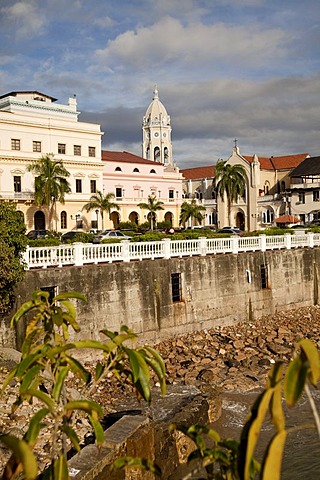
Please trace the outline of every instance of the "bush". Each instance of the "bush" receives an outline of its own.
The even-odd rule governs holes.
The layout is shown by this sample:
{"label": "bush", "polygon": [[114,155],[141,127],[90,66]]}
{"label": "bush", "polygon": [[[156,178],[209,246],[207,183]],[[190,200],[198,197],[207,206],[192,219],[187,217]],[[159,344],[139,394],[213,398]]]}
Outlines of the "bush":
{"label": "bush", "polygon": [[59,246],[60,244],[60,239],[58,238],[40,238],[42,239],[30,240],[28,238],[28,245],[31,247],[42,247],[55,246]]}
{"label": "bush", "polygon": [[138,230],[138,225],[137,225],[133,222],[128,221],[126,222],[120,222],[119,225],[119,229],[122,230],[127,230],[135,232],[139,231]]}
{"label": "bush", "polygon": [[27,245],[27,238],[25,234],[26,229],[22,217],[21,212],[17,211],[15,204],[0,201],[0,313],[5,313],[11,309],[14,303],[14,287],[24,278],[24,267],[21,261],[21,254],[25,249]]}

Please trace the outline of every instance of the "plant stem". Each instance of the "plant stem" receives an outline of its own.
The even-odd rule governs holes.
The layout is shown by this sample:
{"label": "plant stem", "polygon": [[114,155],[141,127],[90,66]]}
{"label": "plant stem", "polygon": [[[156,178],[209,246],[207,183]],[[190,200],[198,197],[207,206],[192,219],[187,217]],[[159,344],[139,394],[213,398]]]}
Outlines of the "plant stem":
{"label": "plant stem", "polygon": [[306,382],[305,387],[305,391],[308,398],[309,402],[314,418],[318,434],[320,440],[320,420],[318,412],[313,398],[310,391],[309,387]]}

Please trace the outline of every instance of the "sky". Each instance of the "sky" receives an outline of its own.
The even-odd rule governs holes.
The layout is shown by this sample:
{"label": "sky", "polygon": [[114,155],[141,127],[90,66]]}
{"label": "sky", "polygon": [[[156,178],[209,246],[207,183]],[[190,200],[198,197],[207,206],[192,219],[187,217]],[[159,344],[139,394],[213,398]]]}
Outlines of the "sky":
{"label": "sky", "polygon": [[171,119],[174,161],[181,169],[215,164],[219,158],[227,159],[231,155],[235,139],[242,155],[274,156],[307,153],[313,156],[320,155],[320,4],[319,0],[62,0],[0,0],[0,95],[13,91],[35,90],[56,98],[65,105],[75,93],[80,113],[79,120],[99,123],[103,132],[103,148],[141,155],[142,119],[152,99],[155,85]]}

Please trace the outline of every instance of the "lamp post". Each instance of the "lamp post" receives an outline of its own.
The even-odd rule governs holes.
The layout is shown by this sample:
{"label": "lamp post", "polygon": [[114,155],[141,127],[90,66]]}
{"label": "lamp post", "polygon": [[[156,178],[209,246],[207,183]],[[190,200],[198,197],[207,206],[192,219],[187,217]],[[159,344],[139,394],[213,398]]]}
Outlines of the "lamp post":
{"label": "lamp post", "polygon": [[98,218],[99,210],[97,209],[95,210],[96,216],[96,223],[97,231],[99,227],[98,226]]}

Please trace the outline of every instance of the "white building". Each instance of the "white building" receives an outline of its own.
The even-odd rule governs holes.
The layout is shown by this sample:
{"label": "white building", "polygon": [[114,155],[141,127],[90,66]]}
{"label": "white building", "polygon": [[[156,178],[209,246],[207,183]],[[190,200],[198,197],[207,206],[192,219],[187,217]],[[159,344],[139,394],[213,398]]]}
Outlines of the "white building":
{"label": "white building", "polygon": [[64,205],[57,203],[55,223],[56,230],[61,231],[71,230],[77,227],[90,228],[91,224],[91,214],[84,214],[81,210],[84,203],[88,201],[92,193],[98,190],[102,190],[103,166],[101,159],[101,139],[102,133],[99,125],[78,121],[77,103],[75,98],[70,98],[67,105],[56,103],[56,99],[35,91],[26,91],[22,92],[11,92],[0,97],[0,130],[1,134],[0,155],[0,195],[2,199],[16,202],[18,210],[23,212],[27,230],[48,228],[48,212],[46,208],[36,206],[33,201],[34,195],[34,175],[27,171],[27,166],[45,154],[52,153],[56,159],[62,160],[66,169],[70,172],[69,182],[72,192],[66,195],[66,201]]}

